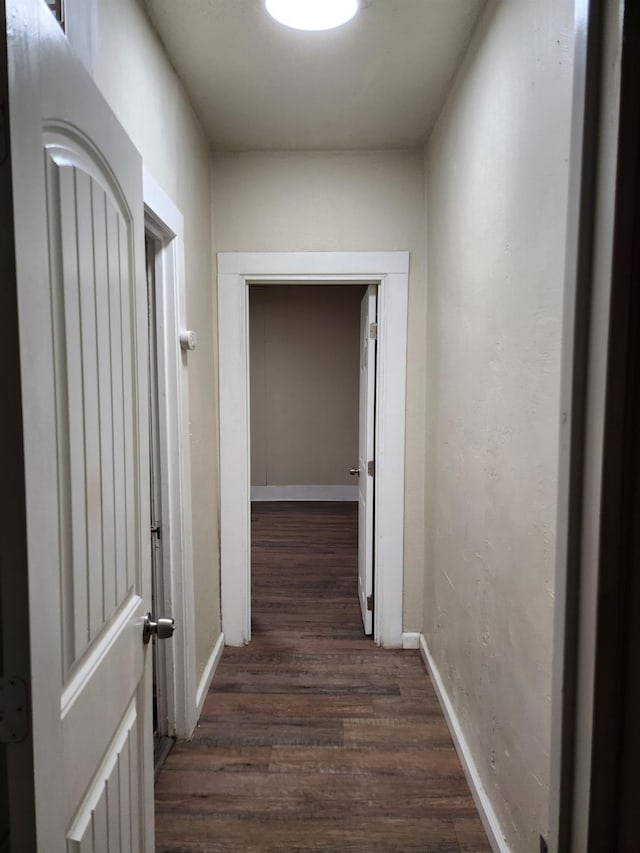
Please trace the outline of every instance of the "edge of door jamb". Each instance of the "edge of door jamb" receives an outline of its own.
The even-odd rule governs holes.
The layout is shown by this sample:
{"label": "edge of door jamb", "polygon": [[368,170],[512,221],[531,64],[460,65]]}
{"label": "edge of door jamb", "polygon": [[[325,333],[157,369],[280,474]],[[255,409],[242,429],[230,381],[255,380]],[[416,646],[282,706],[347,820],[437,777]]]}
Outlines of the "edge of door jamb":
{"label": "edge of door jamb", "polygon": [[190,452],[188,438],[189,401],[186,358],[181,356],[178,344],[179,333],[186,323],[184,246],[184,217],[145,168],[143,182],[145,213],[145,226],[161,245],[156,258],[156,274],[158,322],[159,380],[166,394],[164,405],[160,406],[159,419],[164,542],[162,562],[164,593],[163,608],[175,618],[178,629],[164,650],[169,734],[185,740],[191,736],[197,722],[192,542]]}

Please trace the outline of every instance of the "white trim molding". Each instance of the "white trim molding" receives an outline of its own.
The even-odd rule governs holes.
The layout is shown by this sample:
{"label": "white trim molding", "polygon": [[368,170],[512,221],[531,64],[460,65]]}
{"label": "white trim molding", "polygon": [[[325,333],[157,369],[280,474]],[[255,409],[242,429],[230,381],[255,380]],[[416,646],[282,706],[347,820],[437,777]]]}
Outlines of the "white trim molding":
{"label": "white trim molding", "polygon": [[312,501],[358,502],[358,487],[350,485],[273,485],[269,486],[251,486],[251,501]]}
{"label": "white trim molding", "polygon": [[378,350],[376,384],[376,477],[375,564],[374,568],[375,588],[374,641],[381,646],[400,648],[402,644],[403,557],[407,317],[409,252],[305,252],[301,253],[217,253],[220,395],[221,559],[221,596],[222,626],[228,645],[242,645],[250,642],[250,432],[248,322],[249,314],[248,285],[252,283],[333,284],[378,284]]}
{"label": "white trim molding", "polygon": [[166,681],[166,708],[169,734],[182,738],[190,737],[197,723],[192,542],[188,375],[187,358],[180,349],[179,333],[185,326],[186,311],[185,298],[184,229],[183,216],[145,168],[143,178],[145,226],[160,246],[156,255],[156,308],[158,315],[158,381],[163,390],[159,412],[162,519],[162,538],[161,599],[157,604],[158,610],[175,618],[177,629],[170,643],[161,644]]}
{"label": "white trim molding", "polygon": [[424,635],[419,633],[419,644],[422,657],[439,701],[473,798],[492,849],[496,853],[511,853],[488,795],[484,787],[455,710],[450,700],[438,669],[428,648]]}
{"label": "white trim molding", "polygon": [[404,632],[402,636],[402,648],[406,650],[413,649],[420,649],[420,632]]}
{"label": "white trim molding", "polygon": [[205,666],[196,691],[196,704],[197,718],[199,718],[208,692],[213,678],[224,650],[225,636],[221,631],[213,648],[209,658]]}

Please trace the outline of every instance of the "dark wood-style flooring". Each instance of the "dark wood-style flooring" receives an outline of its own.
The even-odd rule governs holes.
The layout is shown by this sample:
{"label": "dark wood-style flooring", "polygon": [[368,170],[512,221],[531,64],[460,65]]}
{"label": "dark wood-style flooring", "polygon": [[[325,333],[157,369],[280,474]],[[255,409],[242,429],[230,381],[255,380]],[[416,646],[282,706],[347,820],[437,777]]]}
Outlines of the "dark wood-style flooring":
{"label": "dark wood-style flooring", "polygon": [[252,643],[245,648],[225,648],[192,743],[178,743],[168,758],[156,785],[157,850],[167,853],[202,851],[319,851],[377,853],[381,851],[420,851],[424,853],[490,853],[489,847],[434,692],[417,651],[380,650],[363,634],[357,598],[357,508],[354,504],[258,503],[252,509]]}

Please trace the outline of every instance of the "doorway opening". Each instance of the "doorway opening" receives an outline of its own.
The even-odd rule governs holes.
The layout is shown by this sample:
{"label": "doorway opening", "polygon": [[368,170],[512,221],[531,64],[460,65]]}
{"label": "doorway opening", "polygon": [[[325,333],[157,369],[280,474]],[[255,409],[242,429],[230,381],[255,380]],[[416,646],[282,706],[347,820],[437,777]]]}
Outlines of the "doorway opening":
{"label": "doorway opening", "polygon": [[402,607],[403,591],[404,491],[405,446],[407,303],[409,256],[407,252],[319,253],[218,253],[218,318],[219,334],[221,478],[221,596],[223,629],[227,645],[245,645],[251,638],[250,506],[251,502],[250,462],[249,286],[255,284],[339,284],[355,286],[374,285],[378,288],[377,371],[375,387],[377,414],[375,429],[377,499],[373,528],[376,617],[373,627],[374,642],[385,647],[401,647],[403,643]]}
{"label": "doorway opening", "polygon": [[[357,558],[354,575],[354,600],[359,599],[364,633],[373,634],[373,526],[375,386],[375,335],[376,285],[305,284],[294,283],[249,285],[249,341],[252,533],[264,544],[260,563],[269,562],[269,540],[286,554],[288,530],[292,549],[306,541],[310,552],[301,551],[299,565],[314,573],[313,557],[331,573],[332,543],[348,538],[351,527],[355,525]],[[312,592],[294,578],[288,597],[297,589],[301,606]]]}
{"label": "doorway opening", "polygon": [[[162,569],[162,457],[161,450],[159,398],[160,394],[158,360],[158,322],[156,276],[156,260],[159,249],[158,243],[148,230],[145,234],[145,260],[147,291],[148,325],[149,423],[150,503],[151,597],[152,614],[163,612],[165,599],[165,579]],[[167,696],[167,671],[166,644],[156,642],[155,636],[152,641],[152,707],[154,762],[154,774],[156,778],[174,743],[174,738],[169,736]]]}

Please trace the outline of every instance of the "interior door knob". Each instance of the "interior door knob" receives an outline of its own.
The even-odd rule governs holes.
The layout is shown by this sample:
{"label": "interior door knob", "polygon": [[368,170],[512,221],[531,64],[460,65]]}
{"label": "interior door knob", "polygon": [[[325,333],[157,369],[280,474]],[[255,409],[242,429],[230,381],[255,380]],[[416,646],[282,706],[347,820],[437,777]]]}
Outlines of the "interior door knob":
{"label": "interior door knob", "polygon": [[152,622],[151,613],[146,613],[143,629],[143,643],[147,645],[152,635],[154,635],[159,639],[167,639],[172,637],[175,629],[175,619],[166,617],[160,618]]}
{"label": "interior door knob", "polygon": [[349,474],[352,476],[359,476],[360,472],[360,468],[353,468],[353,467],[349,469]]}

